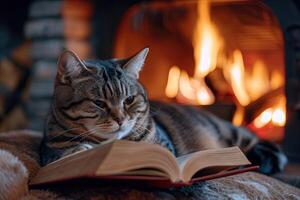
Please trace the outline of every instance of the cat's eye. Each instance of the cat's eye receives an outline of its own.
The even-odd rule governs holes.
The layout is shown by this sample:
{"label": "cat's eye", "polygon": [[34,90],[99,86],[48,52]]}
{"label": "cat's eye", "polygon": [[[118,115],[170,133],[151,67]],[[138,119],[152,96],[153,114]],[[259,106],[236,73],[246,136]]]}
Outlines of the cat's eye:
{"label": "cat's eye", "polygon": [[132,104],[134,100],[134,96],[131,96],[127,97],[124,101],[124,103],[128,105]]}
{"label": "cat's eye", "polygon": [[98,107],[103,109],[107,107],[107,105],[104,101],[98,100],[96,100],[95,103]]}

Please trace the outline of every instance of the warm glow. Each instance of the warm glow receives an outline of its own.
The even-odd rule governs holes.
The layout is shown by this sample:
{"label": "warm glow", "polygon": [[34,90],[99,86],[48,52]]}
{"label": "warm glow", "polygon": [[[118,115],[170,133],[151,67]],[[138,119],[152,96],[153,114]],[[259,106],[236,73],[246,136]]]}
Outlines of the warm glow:
{"label": "warm glow", "polygon": [[254,64],[252,68],[252,73],[246,73],[246,88],[249,95],[251,99],[251,101],[253,101],[257,99],[267,93],[270,89],[270,78],[268,72],[268,71],[265,65],[261,60],[257,60]]}
{"label": "warm glow", "polygon": [[222,43],[217,35],[217,31],[213,26],[210,19],[209,2],[208,0],[203,0],[198,2],[198,15],[196,27],[194,32],[193,41],[194,49],[195,69],[194,76],[190,77],[185,71],[181,70],[177,67],[172,67],[169,72],[169,75],[165,93],[167,97],[174,98],[180,93],[185,99],[183,102],[188,102],[192,104],[203,105],[208,105],[214,103],[215,99],[214,95],[205,83],[204,79],[207,74],[215,69],[217,61],[217,56]]}
{"label": "warm glow", "polygon": [[188,74],[186,73],[188,72],[182,71],[181,74],[179,81],[179,89],[181,94],[186,98],[191,100],[195,100],[196,99],[196,95],[195,90],[192,86],[190,82],[190,78]]}
{"label": "warm glow", "polygon": [[276,125],[280,126],[284,126],[285,124],[286,118],[284,110],[282,108],[278,108],[276,109],[275,109],[272,115],[272,122]]}
{"label": "warm glow", "polygon": [[194,53],[195,65],[196,63],[194,77],[198,79],[203,78],[210,72],[214,70],[216,66],[218,53],[222,45],[222,41],[218,35],[216,30],[213,25],[210,18],[210,7],[209,0],[201,0],[198,4],[198,14],[197,23],[194,32],[193,39]]}
{"label": "warm glow", "polygon": [[273,112],[272,108],[269,108],[267,109],[260,114],[254,121],[254,125],[258,128],[261,128],[267,124],[272,120],[272,112]]}
{"label": "warm glow", "polygon": [[[178,102],[196,105],[209,105],[215,103],[215,97],[211,90],[204,81],[208,78],[211,82],[214,90],[221,91],[220,100],[224,95],[227,99],[233,94],[236,100],[236,108],[232,121],[236,125],[249,125],[256,130],[264,130],[269,127],[281,127],[285,125],[286,121],[286,116],[285,99],[283,95],[281,100],[273,105],[267,105],[261,104],[266,107],[258,107],[262,112],[249,124],[244,124],[249,116],[243,116],[248,113],[248,106],[251,102],[255,106],[255,101],[260,102],[265,98],[258,99],[284,85],[284,74],[275,67],[277,66],[272,66],[272,72],[263,61],[264,57],[257,58],[256,60],[252,60],[251,54],[244,54],[245,58],[250,58],[250,62],[246,62],[246,64],[255,61],[253,66],[245,66],[242,52],[240,49],[223,51],[224,41],[216,28],[212,22],[210,16],[210,5],[209,0],[198,1],[196,24],[193,35],[193,41],[195,66],[193,76],[189,76],[187,72],[174,65],[169,71],[168,79],[165,91],[166,96],[170,98],[175,98]],[[213,83],[220,80],[219,84],[224,84],[225,87],[217,87]],[[210,73],[216,69],[218,64],[218,71]]]}
{"label": "warm glow", "polygon": [[237,106],[236,110],[233,117],[232,122],[234,125],[238,126],[242,125],[244,117],[244,108],[240,106]]}
{"label": "warm glow", "polygon": [[260,128],[261,128],[270,122],[275,125],[278,126],[284,126],[286,122],[286,114],[285,101],[286,101],[284,97],[282,97],[279,103],[271,108],[267,109],[264,111],[257,117],[256,118],[253,123],[254,123],[255,127]]}
{"label": "warm glow", "polygon": [[228,78],[233,91],[240,104],[244,106],[248,105],[250,103],[250,99],[246,91],[245,80],[245,76],[243,58],[241,53],[239,50],[235,50],[233,53],[233,60],[232,64],[228,66],[227,71],[228,69],[229,78],[227,74],[227,78]]}
{"label": "warm glow", "polygon": [[272,73],[271,77],[271,81],[270,83],[271,87],[273,90],[278,88],[284,85],[284,75],[277,70],[274,70]]}
{"label": "warm glow", "polygon": [[176,97],[178,92],[178,86],[180,75],[180,70],[177,66],[173,66],[170,70],[169,72],[167,85],[166,88],[165,93],[167,97],[172,98]]}
{"label": "warm glow", "polygon": [[281,100],[277,106],[275,106],[272,116],[272,123],[275,125],[280,126],[284,126],[286,122],[286,99],[283,97],[282,96]]}
{"label": "warm glow", "polygon": [[213,103],[215,99],[212,93],[208,87],[206,85],[204,81],[199,80],[191,78],[189,76],[186,71],[182,71],[179,80],[179,90],[182,96],[190,100],[191,103],[201,105],[208,105]]}
{"label": "warm glow", "polygon": [[196,93],[197,103],[201,105],[209,105],[213,103],[214,103],[215,99],[214,95],[205,83],[203,79],[198,79],[200,80],[194,79],[192,81],[194,88],[196,88]]}

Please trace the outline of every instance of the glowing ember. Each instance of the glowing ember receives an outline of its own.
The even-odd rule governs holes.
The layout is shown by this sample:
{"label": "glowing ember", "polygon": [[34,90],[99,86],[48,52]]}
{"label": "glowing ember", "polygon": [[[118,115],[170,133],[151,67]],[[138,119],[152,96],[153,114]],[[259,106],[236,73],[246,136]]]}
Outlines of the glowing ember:
{"label": "glowing ember", "polygon": [[258,128],[261,128],[267,124],[272,120],[272,111],[274,111],[270,108],[267,109],[260,114],[254,121],[254,125]]}
{"label": "glowing ember", "polygon": [[286,98],[284,97],[282,97],[278,105],[274,107],[274,110],[272,116],[272,123],[275,125],[280,126],[284,126],[286,122]]}
{"label": "glowing ember", "polygon": [[286,101],[284,97],[283,96],[278,104],[279,105],[275,105],[271,108],[269,108],[262,112],[253,122],[254,126],[258,128],[261,128],[268,124],[270,122],[275,125],[278,126],[284,126],[286,122],[286,116],[285,101]]}
{"label": "glowing ember", "polygon": [[284,126],[285,124],[286,118],[284,110],[281,108],[277,108],[277,110],[276,108],[272,114],[272,122],[276,125],[280,126]]}

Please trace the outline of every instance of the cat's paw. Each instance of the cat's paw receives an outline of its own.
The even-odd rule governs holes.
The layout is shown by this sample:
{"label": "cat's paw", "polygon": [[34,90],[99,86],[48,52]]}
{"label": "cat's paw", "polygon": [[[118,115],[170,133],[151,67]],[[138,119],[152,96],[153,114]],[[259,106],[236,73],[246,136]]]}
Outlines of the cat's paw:
{"label": "cat's paw", "polygon": [[283,171],[284,168],[287,163],[287,158],[286,156],[278,146],[273,143],[266,141],[259,141],[247,154],[247,155],[249,159],[252,163],[260,166],[259,170],[261,173],[268,174],[274,174]]}
{"label": "cat's paw", "polygon": [[89,144],[88,144],[84,143],[86,144],[81,144],[77,147],[75,148],[75,152],[84,151],[90,149],[94,148],[93,147],[93,145]]}
{"label": "cat's paw", "polygon": [[69,154],[67,155],[77,153],[93,148],[93,145],[85,143],[83,144],[81,144],[73,148],[66,152],[66,154]]}

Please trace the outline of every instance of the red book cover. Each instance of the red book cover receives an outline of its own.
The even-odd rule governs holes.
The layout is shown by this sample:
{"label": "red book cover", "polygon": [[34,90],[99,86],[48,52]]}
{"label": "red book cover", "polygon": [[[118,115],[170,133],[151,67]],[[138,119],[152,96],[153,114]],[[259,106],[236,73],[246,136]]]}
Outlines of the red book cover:
{"label": "red book cover", "polygon": [[193,178],[192,180],[186,183],[182,182],[175,182],[177,183],[171,182],[169,178],[164,177],[148,176],[129,176],[121,175],[101,176],[89,175],[82,177],[75,177],[71,179],[56,181],[40,184],[30,184],[30,188],[41,188],[61,185],[62,184],[65,186],[70,185],[74,186],[78,186],[82,185],[87,186],[102,184],[112,183],[113,184],[118,183],[116,184],[130,183],[134,185],[140,185],[152,187],[157,188],[173,188],[187,186],[191,185],[198,182],[219,178],[233,175],[256,170],[260,167],[258,166],[249,166],[244,168],[227,170],[212,174]]}

